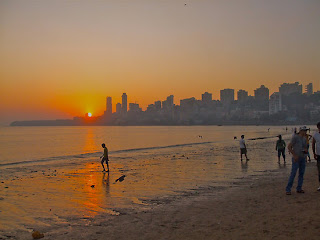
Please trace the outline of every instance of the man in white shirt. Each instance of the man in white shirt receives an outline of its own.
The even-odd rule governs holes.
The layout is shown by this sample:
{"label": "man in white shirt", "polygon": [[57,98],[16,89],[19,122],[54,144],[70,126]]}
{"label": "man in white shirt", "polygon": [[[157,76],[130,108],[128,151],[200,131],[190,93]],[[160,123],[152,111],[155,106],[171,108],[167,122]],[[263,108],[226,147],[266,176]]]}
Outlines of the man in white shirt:
{"label": "man in white shirt", "polygon": [[241,162],[242,160],[242,155],[244,154],[246,158],[247,162],[249,160],[247,156],[247,151],[245,142],[244,137],[244,135],[241,135],[241,139],[239,141],[240,146],[240,150]]}
{"label": "man in white shirt", "polygon": [[320,122],[318,122],[317,125],[318,131],[313,135],[312,148],[314,156],[314,159],[317,160],[318,175],[319,181],[319,186],[317,190],[320,191]]}

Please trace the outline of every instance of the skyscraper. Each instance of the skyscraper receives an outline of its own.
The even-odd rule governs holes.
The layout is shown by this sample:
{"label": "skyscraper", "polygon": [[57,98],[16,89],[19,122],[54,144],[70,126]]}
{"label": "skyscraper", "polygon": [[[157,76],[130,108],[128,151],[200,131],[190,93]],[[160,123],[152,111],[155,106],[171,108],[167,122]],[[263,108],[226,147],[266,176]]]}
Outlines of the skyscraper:
{"label": "skyscraper", "polygon": [[268,101],[269,99],[269,89],[264,86],[265,85],[261,85],[261,87],[256,89],[255,91],[254,89],[254,96],[256,100],[263,100]]}
{"label": "skyscraper", "polygon": [[122,113],[127,113],[127,94],[125,93],[123,93],[122,98]]}
{"label": "skyscraper", "polygon": [[106,113],[107,115],[111,115],[112,113],[112,98],[111,97],[107,97],[106,100]]}
{"label": "skyscraper", "polygon": [[237,93],[237,98],[238,102],[245,102],[248,98],[248,92],[244,90],[242,90],[240,89]]}
{"label": "skyscraper", "polygon": [[116,113],[119,114],[121,113],[121,105],[122,104],[118,103],[116,105]]}
{"label": "skyscraper", "polygon": [[202,93],[202,102],[207,104],[211,102],[212,100],[212,94],[207,92],[206,91],[203,95]]}
{"label": "skyscraper", "polygon": [[220,90],[220,101],[225,104],[229,104],[233,102],[234,100],[234,89],[222,89],[224,90]]}
{"label": "skyscraper", "polygon": [[282,111],[282,103],[281,94],[279,92],[275,92],[270,96],[269,107],[269,115],[271,115],[279,112]]}
{"label": "skyscraper", "polygon": [[308,83],[310,84],[306,85],[305,90],[306,90],[306,94],[309,96],[313,94],[313,84],[312,83]]}
{"label": "skyscraper", "polygon": [[284,83],[279,87],[279,91],[282,96],[288,96],[292,94],[302,94],[302,84],[299,84],[299,82],[294,82],[296,83]]}

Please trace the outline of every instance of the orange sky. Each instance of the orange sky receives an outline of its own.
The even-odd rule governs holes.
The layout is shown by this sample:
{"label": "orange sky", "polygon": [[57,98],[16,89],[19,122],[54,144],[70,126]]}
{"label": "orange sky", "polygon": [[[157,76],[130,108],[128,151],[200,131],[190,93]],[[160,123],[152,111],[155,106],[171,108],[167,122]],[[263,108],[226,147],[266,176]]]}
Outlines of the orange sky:
{"label": "orange sky", "polygon": [[7,123],[14,120],[69,118],[82,115],[89,111],[96,115],[102,114],[105,109],[105,96],[112,96],[114,105],[120,101],[123,92],[128,93],[128,102],[137,102],[145,109],[147,105],[157,100],[163,100],[172,93],[175,97],[175,103],[179,104],[180,99],[191,97],[201,98],[201,94],[206,91],[213,93],[213,99],[219,99],[219,91],[224,88],[245,89],[252,95],[254,90],[262,84],[268,87],[271,93],[278,90],[281,83],[298,81],[304,85],[312,81],[316,91],[320,86],[320,0],[302,1],[296,0],[268,1],[242,0],[218,1],[167,1],[147,0],[125,1],[24,1],[8,0],[0,2],[0,123]]}

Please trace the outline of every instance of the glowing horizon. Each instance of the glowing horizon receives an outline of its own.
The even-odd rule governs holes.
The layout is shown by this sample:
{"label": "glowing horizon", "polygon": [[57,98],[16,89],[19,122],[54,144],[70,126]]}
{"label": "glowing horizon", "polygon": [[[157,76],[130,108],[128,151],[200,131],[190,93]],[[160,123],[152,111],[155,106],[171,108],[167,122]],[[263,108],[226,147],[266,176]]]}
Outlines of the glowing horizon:
{"label": "glowing horizon", "polygon": [[38,1],[6,0],[0,2],[0,63],[2,67],[0,71],[0,112],[0,123],[21,120],[69,118],[76,116],[83,116],[90,111],[94,116],[101,115],[105,109],[105,96],[112,96],[114,109],[117,102],[121,103],[121,96],[124,91],[128,94],[128,102],[136,102],[145,110],[147,105],[159,100],[164,101],[168,95],[174,95],[176,105],[181,99],[193,97],[200,99],[203,92],[213,93],[213,99],[219,99],[219,91],[226,88],[243,89],[253,96],[253,90],[264,84],[272,93],[277,91],[281,83],[300,82],[304,86],[312,81],[315,91],[320,89],[320,46],[320,1],[313,0],[306,2],[296,0],[270,1],[207,1],[180,1],[157,1],[138,0],[133,2],[97,1]]}

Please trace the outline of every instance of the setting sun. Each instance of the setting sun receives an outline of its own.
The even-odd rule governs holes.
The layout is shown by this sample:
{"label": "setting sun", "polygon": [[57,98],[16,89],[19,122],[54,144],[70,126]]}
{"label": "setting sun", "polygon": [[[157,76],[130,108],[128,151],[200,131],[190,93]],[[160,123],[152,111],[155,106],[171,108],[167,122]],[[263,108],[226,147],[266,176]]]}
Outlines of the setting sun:
{"label": "setting sun", "polygon": [[92,113],[89,112],[88,115],[88,117],[92,117]]}

